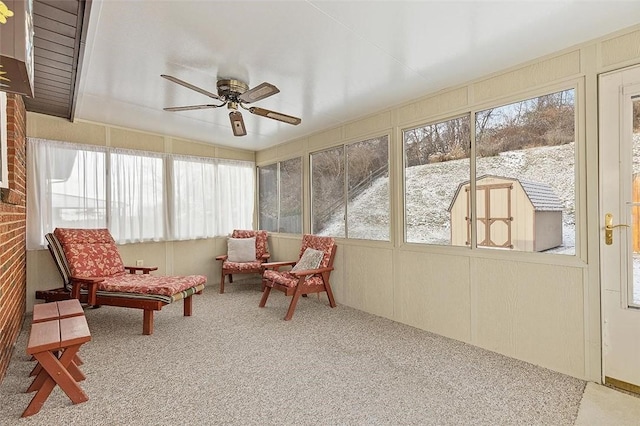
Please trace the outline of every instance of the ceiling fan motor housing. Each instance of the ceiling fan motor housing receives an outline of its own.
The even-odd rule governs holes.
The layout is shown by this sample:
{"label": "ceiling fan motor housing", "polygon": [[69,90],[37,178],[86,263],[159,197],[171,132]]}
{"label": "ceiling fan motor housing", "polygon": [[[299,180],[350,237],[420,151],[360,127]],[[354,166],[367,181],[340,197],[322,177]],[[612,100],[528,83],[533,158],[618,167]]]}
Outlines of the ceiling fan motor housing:
{"label": "ceiling fan motor housing", "polygon": [[217,81],[217,85],[218,95],[224,98],[233,100],[248,90],[248,85],[240,80],[230,79],[221,79]]}

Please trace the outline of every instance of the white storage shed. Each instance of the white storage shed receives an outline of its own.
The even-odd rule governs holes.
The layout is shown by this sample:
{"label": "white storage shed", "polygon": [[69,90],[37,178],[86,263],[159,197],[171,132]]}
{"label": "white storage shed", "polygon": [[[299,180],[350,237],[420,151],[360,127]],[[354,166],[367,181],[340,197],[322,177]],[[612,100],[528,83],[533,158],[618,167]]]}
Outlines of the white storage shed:
{"label": "white storage shed", "polygon": [[[476,182],[477,212],[477,246],[528,251],[543,251],[562,245],[562,218],[563,204],[553,189],[547,184],[522,180],[515,178],[485,175],[478,178]],[[469,245],[471,241],[470,198],[470,181],[460,183],[449,207],[451,230],[451,241],[453,245]]]}

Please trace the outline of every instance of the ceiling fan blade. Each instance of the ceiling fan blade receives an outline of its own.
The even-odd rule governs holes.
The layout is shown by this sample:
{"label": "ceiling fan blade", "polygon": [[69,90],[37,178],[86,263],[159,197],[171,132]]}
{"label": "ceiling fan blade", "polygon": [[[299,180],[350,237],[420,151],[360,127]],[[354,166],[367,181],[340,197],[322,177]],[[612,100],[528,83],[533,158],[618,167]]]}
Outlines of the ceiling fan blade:
{"label": "ceiling fan blade", "polygon": [[231,111],[229,115],[234,136],[243,136],[247,134],[245,126],[242,115],[239,111]]}
{"label": "ceiling fan blade", "polygon": [[195,91],[215,99],[221,99],[218,95],[198,87],[177,78],[169,75],[162,74],[161,77]]}
{"label": "ceiling fan blade", "polygon": [[279,93],[279,89],[275,86],[266,82],[264,82],[259,85],[241,94],[238,98],[238,100],[244,103],[251,103],[265,98],[273,95]]}
{"label": "ceiling fan blade", "polygon": [[249,107],[249,112],[253,114],[269,118],[290,124],[297,125],[301,123],[301,119],[300,118],[273,111],[257,107]]}
{"label": "ceiling fan blade", "polygon": [[220,105],[207,104],[204,104],[202,105],[183,106],[181,107],[167,107],[163,108],[165,111],[169,111],[173,112],[178,111],[197,110],[202,109],[217,108],[225,105],[224,104]]}

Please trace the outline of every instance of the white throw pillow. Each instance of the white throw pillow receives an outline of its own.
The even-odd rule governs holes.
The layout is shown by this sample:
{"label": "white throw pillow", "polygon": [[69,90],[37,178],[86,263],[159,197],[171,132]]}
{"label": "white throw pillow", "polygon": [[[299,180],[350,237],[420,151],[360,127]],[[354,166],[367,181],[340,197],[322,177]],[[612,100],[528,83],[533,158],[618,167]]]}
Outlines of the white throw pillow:
{"label": "white throw pillow", "polygon": [[324,255],[323,251],[307,248],[300,259],[295,265],[292,269],[292,271],[307,270],[317,269],[319,267]]}
{"label": "white throw pillow", "polygon": [[227,252],[228,256],[227,260],[233,262],[251,262],[256,260],[255,236],[251,238],[228,238],[228,248]]}

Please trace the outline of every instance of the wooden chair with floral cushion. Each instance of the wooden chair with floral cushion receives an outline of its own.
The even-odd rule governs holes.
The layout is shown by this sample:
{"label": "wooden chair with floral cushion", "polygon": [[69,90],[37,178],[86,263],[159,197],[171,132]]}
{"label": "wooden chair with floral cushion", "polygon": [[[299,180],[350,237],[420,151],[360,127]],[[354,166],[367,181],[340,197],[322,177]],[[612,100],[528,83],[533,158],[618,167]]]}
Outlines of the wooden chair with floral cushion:
{"label": "wooden chair with floral cushion", "polygon": [[[298,260],[289,262],[271,262],[263,264],[263,294],[258,307],[264,307],[272,289],[277,289],[292,297],[289,307],[284,319],[289,321],[292,317],[300,297],[312,293],[326,292],[331,308],[336,306],[329,279],[337,248],[334,238],[305,234],[303,236],[301,248]],[[280,270],[282,267],[293,266],[290,270]]]}
{"label": "wooden chair with floral cushion", "polygon": [[222,262],[221,269],[220,294],[224,293],[225,276],[229,275],[229,283],[233,283],[233,274],[262,274],[262,264],[270,258],[267,241],[268,237],[267,231],[259,230],[234,230],[227,242],[227,254],[218,256],[215,259]]}

